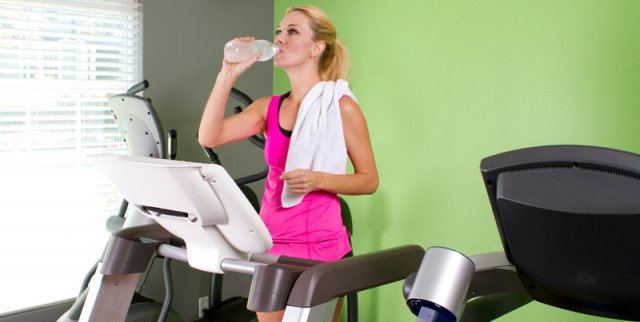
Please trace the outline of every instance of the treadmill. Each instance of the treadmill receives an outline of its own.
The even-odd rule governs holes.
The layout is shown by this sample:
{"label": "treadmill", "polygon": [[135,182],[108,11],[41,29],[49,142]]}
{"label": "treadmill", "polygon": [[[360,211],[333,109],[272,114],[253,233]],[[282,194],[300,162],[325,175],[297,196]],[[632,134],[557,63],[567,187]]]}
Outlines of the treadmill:
{"label": "treadmill", "polygon": [[[236,272],[252,276],[247,308],[252,311],[269,312],[285,310],[284,322],[323,322],[331,320],[338,297],[366,288],[401,280],[418,269],[424,250],[418,246],[407,246],[348,258],[338,261],[340,269],[319,279],[314,272],[322,272],[324,266],[334,267],[335,263],[324,263],[289,257],[265,255],[273,244],[270,235],[253,207],[227,172],[220,165],[111,154],[98,154],[89,157],[104,174],[118,189],[125,199],[145,217],[155,223],[122,229],[113,234],[98,269],[100,278],[93,280],[79,321],[105,322],[124,321],[139,277],[152,257],[158,255],[186,262],[193,268],[214,273]],[[305,295],[293,290],[299,279],[307,269],[315,279],[310,282],[330,291],[317,293],[313,300],[323,302],[316,307],[300,308],[288,305],[288,301]]]}

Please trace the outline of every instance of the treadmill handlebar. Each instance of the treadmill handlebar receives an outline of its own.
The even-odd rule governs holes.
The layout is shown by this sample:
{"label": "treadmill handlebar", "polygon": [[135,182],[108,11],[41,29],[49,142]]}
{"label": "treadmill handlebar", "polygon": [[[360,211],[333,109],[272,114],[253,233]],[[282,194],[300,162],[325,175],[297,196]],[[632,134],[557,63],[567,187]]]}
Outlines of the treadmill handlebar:
{"label": "treadmill handlebar", "polygon": [[350,293],[372,288],[404,279],[409,275],[417,271],[426,251],[421,247],[414,244],[377,252],[351,257],[334,262],[316,265],[303,272],[297,280],[289,297],[287,305],[297,307],[310,307],[325,303],[333,299]]}
{"label": "treadmill handlebar", "polygon": [[[230,258],[226,258],[221,261],[220,266],[224,272],[234,272],[249,275],[254,275],[257,266],[261,266],[268,265],[268,263],[264,263],[247,260],[242,260]],[[163,256],[188,263],[188,253],[185,248],[173,246],[166,244],[161,244],[158,248],[158,253]]]}

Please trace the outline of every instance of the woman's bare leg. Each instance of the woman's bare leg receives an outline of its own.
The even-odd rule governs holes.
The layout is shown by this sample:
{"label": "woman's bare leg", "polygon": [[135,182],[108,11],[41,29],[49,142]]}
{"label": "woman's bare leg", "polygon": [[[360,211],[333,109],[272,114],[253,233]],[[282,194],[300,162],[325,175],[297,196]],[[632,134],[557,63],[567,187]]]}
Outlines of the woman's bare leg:
{"label": "woman's bare leg", "polygon": [[344,297],[340,297],[337,302],[333,317],[332,322],[340,322],[341,318],[341,314],[343,303],[343,301]]}
{"label": "woman's bare leg", "polygon": [[284,313],[284,309],[280,311],[272,312],[256,312],[258,319],[259,322],[281,322],[283,318]]}

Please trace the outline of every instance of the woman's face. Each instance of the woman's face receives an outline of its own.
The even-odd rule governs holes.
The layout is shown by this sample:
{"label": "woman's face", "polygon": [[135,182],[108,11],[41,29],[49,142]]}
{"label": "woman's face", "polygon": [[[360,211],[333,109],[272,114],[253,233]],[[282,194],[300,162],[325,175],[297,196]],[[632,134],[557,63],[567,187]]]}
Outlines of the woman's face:
{"label": "woman's face", "polygon": [[318,57],[318,46],[317,42],[313,40],[313,32],[309,25],[309,18],[305,15],[297,11],[293,11],[285,16],[276,29],[275,45],[279,47],[279,52],[275,57],[274,64],[281,68],[285,68],[299,65],[307,63],[312,59]]}

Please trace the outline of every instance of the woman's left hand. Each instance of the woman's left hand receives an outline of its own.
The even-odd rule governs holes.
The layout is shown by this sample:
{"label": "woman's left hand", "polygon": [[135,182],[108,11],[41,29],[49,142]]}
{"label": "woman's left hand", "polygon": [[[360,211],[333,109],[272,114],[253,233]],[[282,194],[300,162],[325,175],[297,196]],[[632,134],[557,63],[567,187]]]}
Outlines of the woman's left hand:
{"label": "woman's left hand", "polygon": [[302,194],[304,194],[321,189],[319,187],[322,173],[310,170],[304,169],[296,169],[291,171],[283,173],[280,177],[284,182],[288,184],[292,192]]}

